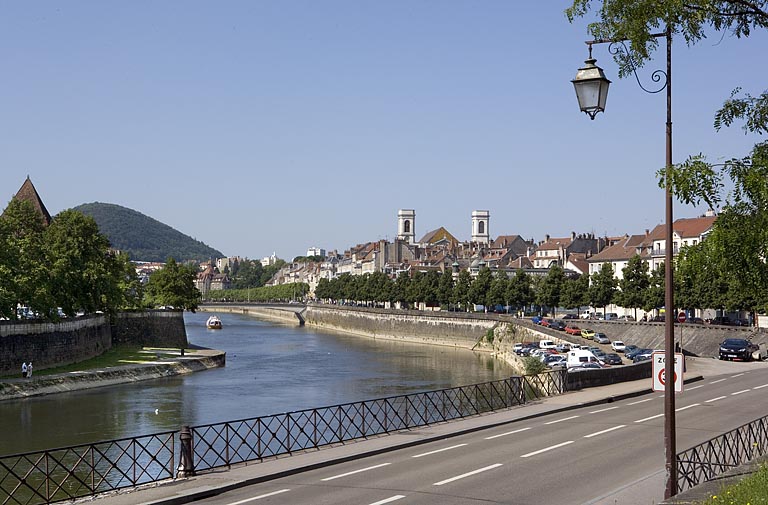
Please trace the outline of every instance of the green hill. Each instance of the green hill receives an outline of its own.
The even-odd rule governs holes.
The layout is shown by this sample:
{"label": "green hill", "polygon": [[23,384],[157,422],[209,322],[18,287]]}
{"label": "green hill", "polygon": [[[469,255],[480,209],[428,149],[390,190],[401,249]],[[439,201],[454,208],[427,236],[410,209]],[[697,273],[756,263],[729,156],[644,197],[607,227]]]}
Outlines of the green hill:
{"label": "green hill", "polygon": [[139,261],[152,261],[163,262],[172,256],[178,263],[189,260],[202,261],[218,257],[224,257],[222,253],[152,218],[133,210],[113,204],[95,202],[78,206],[74,209],[94,218],[100,230],[109,240],[113,248],[129,253],[132,260]]}

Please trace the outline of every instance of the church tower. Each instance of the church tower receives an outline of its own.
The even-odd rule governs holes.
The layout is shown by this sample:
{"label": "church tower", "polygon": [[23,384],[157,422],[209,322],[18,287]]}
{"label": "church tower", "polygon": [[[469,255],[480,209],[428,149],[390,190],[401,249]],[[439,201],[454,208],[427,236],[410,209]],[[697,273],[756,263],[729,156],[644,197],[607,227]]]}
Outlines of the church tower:
{"label": "church tower", "polygon": [[415,210],[411,209],[400,209],[398,212],[398,231],[397,238],[411,244],[415,244]]}
{"label": "church tower", "polygon": [[489,224],[490,214],[488,210],[476,210],[472,212],[472,230],[471,241],[484,244],[489,244],[490,242]]}

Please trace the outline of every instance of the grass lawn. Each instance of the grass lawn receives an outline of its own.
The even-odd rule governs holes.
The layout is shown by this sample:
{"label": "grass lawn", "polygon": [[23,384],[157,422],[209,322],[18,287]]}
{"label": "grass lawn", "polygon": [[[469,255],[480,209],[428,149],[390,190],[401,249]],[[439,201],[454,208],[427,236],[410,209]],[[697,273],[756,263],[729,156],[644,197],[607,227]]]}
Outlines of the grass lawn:
{"label": "grass lawn", "polygon": [[[163,348],[132,346],[115,346],[101,355],[78,363],[52,368],[42,370],[38,369],[34,369],[33,376],[40,376],[63,373],[92,370],[131,364],[138,364],[162,361],[170,357],[178,356],[179,348]],[[190,354],[196,351],[185,348],[185,354]],[[17,375],[3,377],[6,378],[17,378]]]}
{"label": "grass lawn", "polygon": [[731,486],[723,487],[718,494],[714,495],[709,499],[704,501],[698,502],[702,505],[745,505],[768,504],[768,465],[763,464],[759,470],[750,476],[745,478],[737,484]]}

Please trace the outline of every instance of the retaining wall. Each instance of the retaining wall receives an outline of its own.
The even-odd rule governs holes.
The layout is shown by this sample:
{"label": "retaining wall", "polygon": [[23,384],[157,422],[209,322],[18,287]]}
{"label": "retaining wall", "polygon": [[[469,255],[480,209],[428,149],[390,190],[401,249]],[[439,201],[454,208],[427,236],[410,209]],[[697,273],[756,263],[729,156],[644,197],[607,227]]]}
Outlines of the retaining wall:
{"label": "retaining wall", "polygon": [[21,363],[32,361],[35,369],[39,370],[83,361],[99,355],[110,349],[115,344],[127,344],[150,345],[160,347],[187,347],[187,340],[182,311],[148,311],[133,313],[122,313],[115,316],[112,327],[104,314],[87,316],[55,323],[0,321],[0,375],[21,375]]}

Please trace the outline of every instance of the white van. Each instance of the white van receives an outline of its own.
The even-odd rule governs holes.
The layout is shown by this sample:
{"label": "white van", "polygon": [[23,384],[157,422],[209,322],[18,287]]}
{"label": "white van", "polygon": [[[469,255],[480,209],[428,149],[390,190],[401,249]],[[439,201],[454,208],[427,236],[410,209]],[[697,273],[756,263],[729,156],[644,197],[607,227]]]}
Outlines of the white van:
{"label": "white van", "polygon": [[539,348],[542,349],[555,349],[556,347],[556,343],[552,340],[541,340],[539,343]]}
{"label": "white van", "polygon": [[574,349],[568,352],[567,363],[567,367],[572,367],[579,366],[585,363],[596,363],[600,364],[600,361],[598,359],[591,351],[582,349]]}

